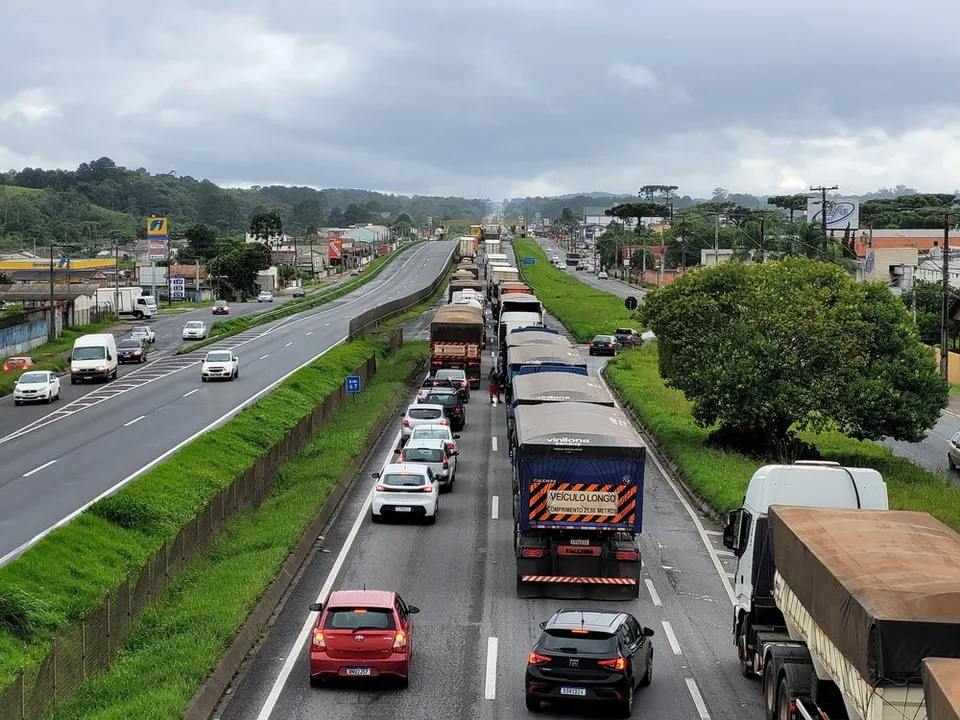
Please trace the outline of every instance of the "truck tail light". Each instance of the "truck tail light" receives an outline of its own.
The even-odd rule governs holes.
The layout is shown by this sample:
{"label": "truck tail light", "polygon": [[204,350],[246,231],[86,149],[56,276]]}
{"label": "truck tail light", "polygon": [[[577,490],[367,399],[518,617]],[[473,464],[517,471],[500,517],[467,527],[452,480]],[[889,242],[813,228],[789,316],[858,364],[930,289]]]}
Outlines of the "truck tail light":
{"label": "truck tail light", "polygon": [[544,554],[543,549],[525,549],[521,551],[521,556],[525,558],[542,558]]}
{"label": "truck tail light", "polygon": [[637,552],[629,551],[616,552],[616,559],[624,561],[636,561],[639,556]]}

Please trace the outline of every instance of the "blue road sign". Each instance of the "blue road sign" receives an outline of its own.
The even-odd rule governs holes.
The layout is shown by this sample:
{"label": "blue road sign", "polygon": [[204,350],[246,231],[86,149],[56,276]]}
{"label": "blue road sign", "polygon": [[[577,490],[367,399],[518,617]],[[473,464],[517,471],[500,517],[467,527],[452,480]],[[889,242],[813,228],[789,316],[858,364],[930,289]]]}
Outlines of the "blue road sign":
{"label": "blue road sign", "polygon": [[535,264],[535,258],[531,257],[527,257],[523,258],[523,263],[527,265],[531,265]]}
{"label": "blue road sign", "polygon": [[359,393],[361,390],[361,380],[360,376],[346,376],[346,391],[349,393]]}

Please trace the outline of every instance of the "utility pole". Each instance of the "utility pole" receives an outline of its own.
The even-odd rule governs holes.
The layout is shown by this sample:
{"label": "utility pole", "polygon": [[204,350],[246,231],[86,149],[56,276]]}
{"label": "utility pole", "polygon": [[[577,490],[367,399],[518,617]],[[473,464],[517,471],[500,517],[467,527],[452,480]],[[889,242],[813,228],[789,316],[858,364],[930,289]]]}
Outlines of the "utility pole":
{"label": "utility pole", "polygon": [[719,240],[720,218],[720,214],[716,212],[715,217],[714,248],[714,263],[715,265],[719,264]]}
{"label": "utility pole", "polygon": [[949,371],[949,348],[948,350],[950,315],[950,294],[949,275],[950,229],[952,213],[947,209],[944,216],[944,234],[942,268],[942,301],[940,370],[944,379],[948,379]]}
{"label": "utility pole", "polygon": [[810,186],[810,192],[821,192],[821,218],[822,238],[823,246],[822,251],[826,253],[828,232],[827,207],[827,199],[826,192],[833,190],[839,190],[837,185],[830,187],[820,186],[816,187]]}
{"label": "utility pole", "polygon": [[759,253],[757,261],[759,263],[764,263],[764,229],[765,215],[761,210],[759,220],[759,229],[760,233],[759,242]]}
{"label": "utility pole", "polygon": [[48,319],[48,342],[52,342],[56,339],[55,318],[54,275],[54,244],[50,245],[50,272],[49,276],[50,288],[50,309]]}
{"label": "utility pole", "polygon": [[115,264],[115,276],[114,289],[115,293],[114,302],[114,307],[119,312],[119,280],[120,276],[119,239],[116,239],[114,244]]}

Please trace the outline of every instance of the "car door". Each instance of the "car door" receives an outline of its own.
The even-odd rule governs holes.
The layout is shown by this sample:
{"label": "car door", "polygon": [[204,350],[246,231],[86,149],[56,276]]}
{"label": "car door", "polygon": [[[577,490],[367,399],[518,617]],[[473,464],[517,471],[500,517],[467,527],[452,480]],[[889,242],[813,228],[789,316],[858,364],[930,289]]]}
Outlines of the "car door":
{"label": "car door", "polygon": [[619,628],[617,633],[620,641],[622,653],[626,658],[635,683],[642,673],[640,669],[641,665],[638,657],[637,648],[638,635],[631,626],[629,617]]}
{"label": "car door", "polygon": [[399,617],[401,625],[407,637],[407,642],[410,649],[410,654],[412,654],[412,631],[413,621],[411,616],[405,603],[399,594],[396,594],[395,608]]}
{"label": "car door", "polygon": [[635,659],[634,666],[636,679],[638,680],[644,676],[650,657],[652,650],[652,644],[649,639],[643,633],[643,628],[635,618],[631,617],[627,620],[636,638],[635,645]]}
{"label": "car door", "polygon": [[54,373],[50,373],[51,384],[52,388],[52,394],[54,397],[59,395],[60,389],[60,381],[58,377]]}
{"label": "car door", "polygon": [[450,469],[450,475],[451,481],[456,475],[458,464],[458,457],[452,453],[444,441],[442,452],[447,459]]}

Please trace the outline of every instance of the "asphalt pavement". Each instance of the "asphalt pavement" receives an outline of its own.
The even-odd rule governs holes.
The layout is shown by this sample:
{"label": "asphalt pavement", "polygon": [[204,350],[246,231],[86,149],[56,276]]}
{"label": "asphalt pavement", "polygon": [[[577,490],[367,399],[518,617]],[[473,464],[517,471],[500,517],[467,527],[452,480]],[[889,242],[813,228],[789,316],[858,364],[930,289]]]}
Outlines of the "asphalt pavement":
{"label": "asphalt pavement", "polygon": [[[384,302],[428,286],[444,269],[455,244],[450,241],[428,243],[411,248],[368,284],[322,307],[275,321],[188,355],[159,360],[127,373],[123,378],[91,390],[71,403],[66,399],[48,409],[49,414],[0,438],[0,564],[7,561],[53,525],[71,519],[78,510],[134,478],[204,432],[220,424],[292,372],[347,338],[349,319]],[[240,377],[234,382],[201,383],[199,365],[207,349],[234,347],[240,358]]]}
{"label": "asphalt pavement", "polygon": [[[596,274],[583,271],[576,271],[574,267],[563,266],[563,270],[582,282],[599,290],[610,293],[622,298],[632,296],[640,300],[646,292],[642,288],[636,287],[612,278],[605,280],[598,279]],[[537,241],[548,256],[556,255],[563,260],[566,255],[566,250],[562,249],[553,239],[538,238]]]}

